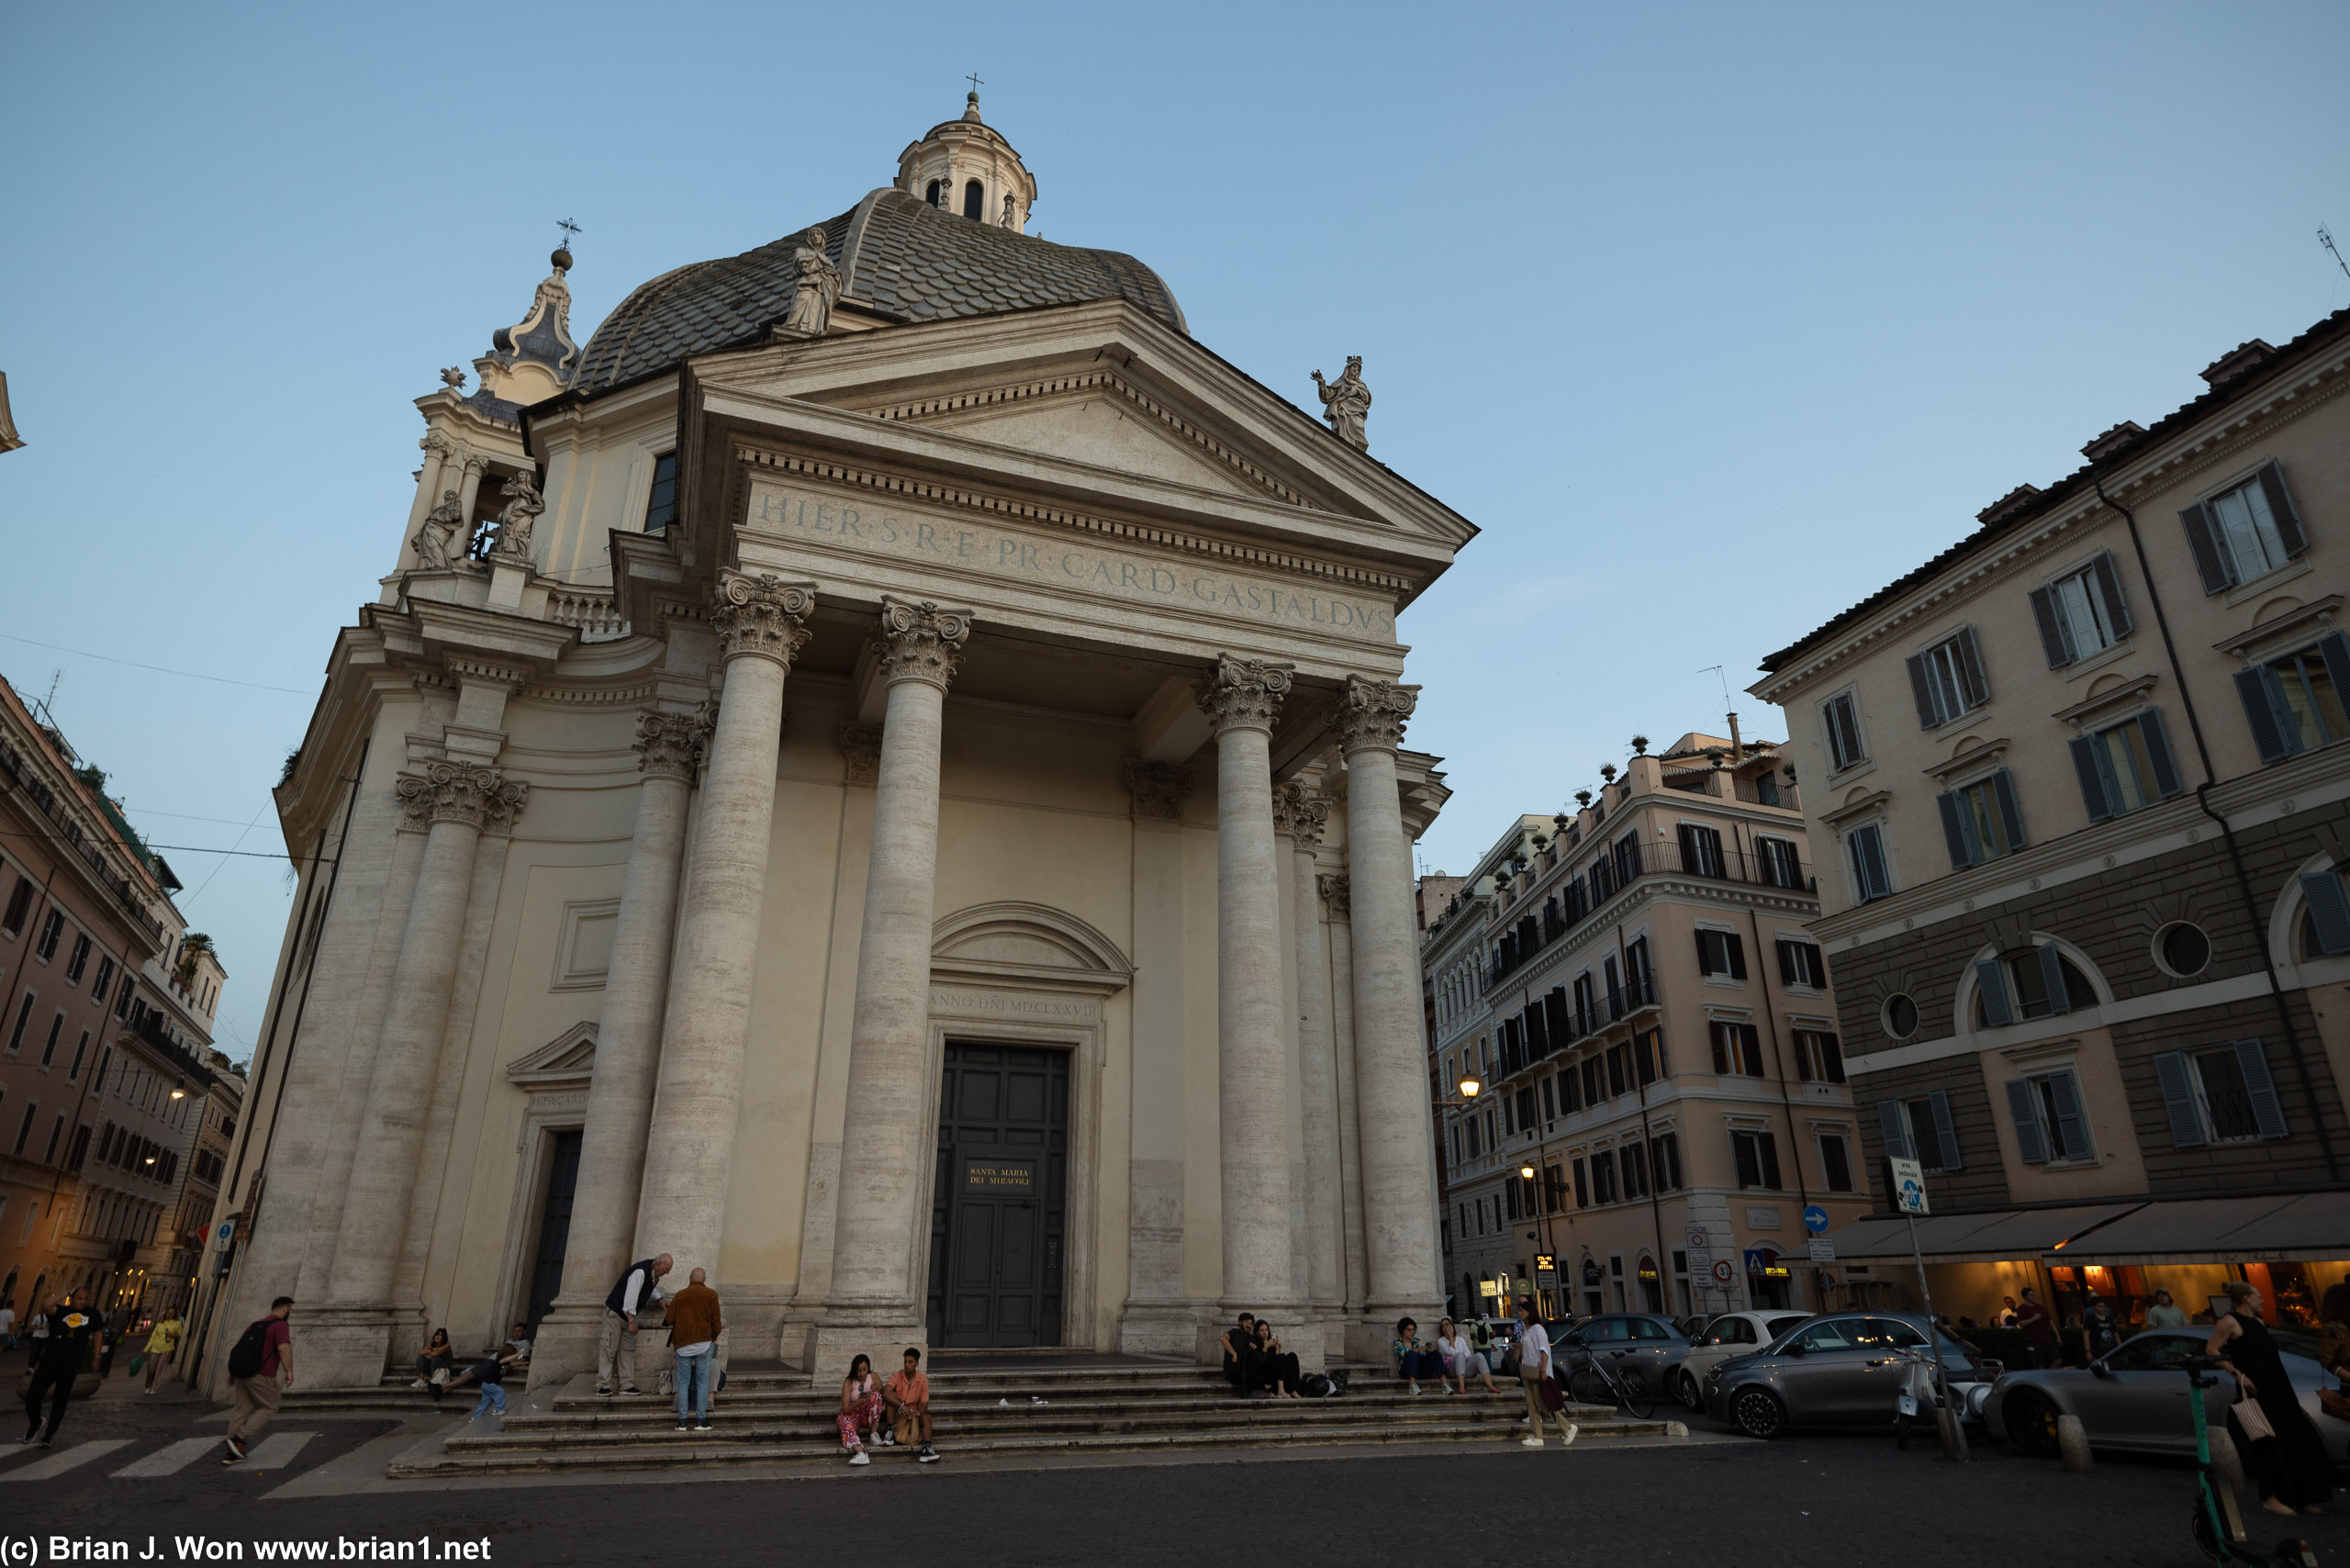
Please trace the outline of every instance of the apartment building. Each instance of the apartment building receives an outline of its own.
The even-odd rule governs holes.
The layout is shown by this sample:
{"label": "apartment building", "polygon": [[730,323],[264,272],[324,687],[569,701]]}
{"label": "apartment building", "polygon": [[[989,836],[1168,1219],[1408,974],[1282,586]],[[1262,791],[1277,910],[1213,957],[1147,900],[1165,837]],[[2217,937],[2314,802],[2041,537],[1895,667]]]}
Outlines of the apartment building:
{"label": "apartment building", "polygon": [[[1453,1093],[1438,1111],[1447,1179],[1448,1278],[1460,1301],[1500,1302],[1531,1288],[1547,1315],[1628,1310],[1682,1315],[1751,1305],[1820,1306],[1842,1300],[1843,1273],[1809,1266],[1802,1213],[1818,1204],[1839,1225],[1866,1212],[1858,1137],[1826,964],[1805,927],[1817,910],[1799,792],[1777,746],[1691,733],[1654,756],[1646,743],[1570,816],[1522,817],[1488,852],[1422,943],[1436,1082],[1478,1081],[1478,1094]],[[1554,1283],[1538,1271],[1543,1256],[1557,1260]]]}
{"label": "apartment building", "polygon": [[[2157,1284],[2198,1309],[2230,1278],[2251,1278],[2288,1318],[2307,1315],[2350,1255],[2350,906],[2342,874],[2350,862],[2350,642],[2343,631],[2350,539],[2350,310],[2278,348],[2252,341],[2205,368],[2201,394],[2149,427],[2125,420],[2083,446],[2085,465],[2046,489],[2019,486],[1950,548],[1766,660],[1755,693],[1785,709],[1820,867],[1818,935],[1830,963],[1868,1171],[1886,1154],[1919,1159],[1936,1215],[1921,1230],[1940,1308],[1980,1316],[2025,1283],[2039,1283],[2075,1311],[2099,1294],[2133,1316]],[[1842,1257],[1908,1253],[1889,1219],[1839,1238]]]}

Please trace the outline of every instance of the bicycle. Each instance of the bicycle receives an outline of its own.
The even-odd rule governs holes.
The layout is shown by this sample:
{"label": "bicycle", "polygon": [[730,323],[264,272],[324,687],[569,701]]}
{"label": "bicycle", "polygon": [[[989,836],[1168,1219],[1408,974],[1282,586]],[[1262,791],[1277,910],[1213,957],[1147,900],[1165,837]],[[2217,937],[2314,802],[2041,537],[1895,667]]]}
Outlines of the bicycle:
{"label": "bicycle", "polygon": [[2197,1355],[2185,1360],[2184,1368],[2191,1384],[2188,1400],[2196,1442],[2198,1496],[2190,1526],[2199,1551],[2218,1568],[2232,1563],[2266,1565],[2270,1568],[2318,1568],[2318,1558],[2308,1542],[2290,1537],[2267,1549],[2249,1542],[2232,1488],[2212,1462],[2203,1390],[2215,1384],[2215,1360]]}
{"label": "bicycle", "polygon": [[1648,1419],[1654,1411],[1654,1399],[1644,1374],[1636,1369],[1627,1370],[1619,1365],[1629,1351],[1607,1352],[1612,1365],[1603,1365],[1595,1350],[1569,1377],[1568,1398],[1577,1403],[1606,1406],[1621,1409],[1636,1419]]}

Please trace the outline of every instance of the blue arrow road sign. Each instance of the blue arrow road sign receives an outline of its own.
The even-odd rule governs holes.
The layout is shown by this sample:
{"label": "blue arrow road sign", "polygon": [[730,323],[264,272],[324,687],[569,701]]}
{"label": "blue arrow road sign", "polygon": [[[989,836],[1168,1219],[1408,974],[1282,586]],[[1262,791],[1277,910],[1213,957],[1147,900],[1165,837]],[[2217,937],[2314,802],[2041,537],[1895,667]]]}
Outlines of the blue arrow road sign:
{"label": "blue arrow road sign", "polygon": [[1802,1221],[1807,1232],[1814,1235],[1823,1234],[1830,1225],[1830,1216],[1823,1207],[1814,1204],[1802,1211]]}

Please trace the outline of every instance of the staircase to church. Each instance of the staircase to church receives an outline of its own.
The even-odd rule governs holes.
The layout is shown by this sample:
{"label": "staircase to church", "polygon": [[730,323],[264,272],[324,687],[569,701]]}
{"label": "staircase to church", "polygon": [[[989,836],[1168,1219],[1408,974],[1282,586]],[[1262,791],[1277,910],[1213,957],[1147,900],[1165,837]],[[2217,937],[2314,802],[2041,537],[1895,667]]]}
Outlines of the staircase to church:
{"label": "staircase to church", "polygon": [[[994,1357],[964,1368],[944,1351],[934,1357],[931,1376],[935,1442],[948,1459],[1062,1454],[1243,1450],[1304,1446],[1501,1441],[1516,1438],[1525,1405],[1515,1383],[1493,1394],[1410,1395],[1390,1374],[1354,1366],[1350,1392],[1332,1399],[1236,1399],[1214,1370],[1173,1361],[1101,1357],[1085,1365],[1017,1364]],[[677,1434],[672,1399],[659,1396],[598,1398],[581,1379],[538,1413],[511,1408],[499,1431],[450,1437],[440,1452],[394,1463],[391,1477],[418,1479],[505,1473],[745,1466],[813,1468],[843,1463],[834,1423],[837,1394],[806,1387],[803,1376],[785,1371],[740,1371],[713,1406],[711,1432]],[[1684,1434],[1678,1422],[1622,1420],[1601,1407],[1570,1406],[1584,1442]],[[912,1463],[911,1450],[878,1449],[874,1463]]]}

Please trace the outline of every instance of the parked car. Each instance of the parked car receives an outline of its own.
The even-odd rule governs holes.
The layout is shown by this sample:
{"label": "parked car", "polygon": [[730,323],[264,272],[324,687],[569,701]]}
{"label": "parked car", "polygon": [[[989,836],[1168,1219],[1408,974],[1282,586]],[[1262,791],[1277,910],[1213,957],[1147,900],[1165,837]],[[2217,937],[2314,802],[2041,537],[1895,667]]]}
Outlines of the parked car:
{"label": "parked car", "polygon": [[[2009,1371],[1991,1388],[1986,1413],[1990,1430],[2026,1454],[2056,1453],[2056,1421],[2062,1414],[2079,1417],[2092,1449],[2176,1454],[2194,1452],[2187,1361],[2204,1354],[2210,1330],[2154,1329],[2139,1333],[2086,1368]],[[2275,1333],[2283,1363],[2303,1406],[2336,1463],[2350,1462],[2350,1424],[2322,1415],[2318,1393],[2329,1381],[2315,1355],[2314,1340],[2282,1330]],[[2204,1392],[2207,1422],[2221,1430],[2239,1394],[2232,1379],[2221,1372]]]}
{"label": "parked car", "polygon": [[[1807,1318],[1755,1352],[1720,1361],[1707,1372],[1703,1382],[1707,1414],[1754,1438],[1774,1438],[1799,1427],[1891,1424],[1911,1353],[1930,1354],[1923,1315],[1843,1313]],[[1999,1368],[1944,1330],[1940,1348],[1957,1408],[1967,1421],[1978,1420]]]}
{"label": "parked car", "polygon": [[1622,1372],[1639,1372],[1651,1391],[1668,1391],[1691,1344],[1667,1316],[1641,1314],[1609,1314],[1585,1318],[1552,1333],[1554,1372],[1563,1385],[1575,1371],[1587,1363],[1594,1352],[1607,1356],[1626,1352],[1621,1361],[1614,1363]]}
{"label": "parked car", "polygon": [[1693,1344],[1684,1357],[1673,1383],[1665,1390],[1693,1412],[1705,1409],[1704,1381],[1711,1368],[1732,1358],[1754,1353],[1812,1316],[1802,1312],[1742,1310],[1721,1313],[1705,1324],[1700,1331],[1690,1336]]}

